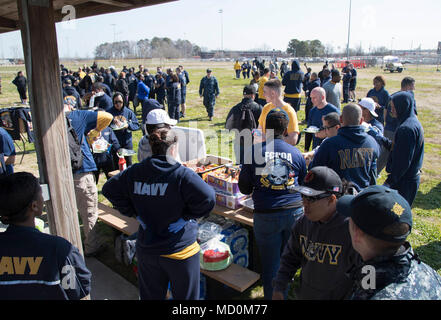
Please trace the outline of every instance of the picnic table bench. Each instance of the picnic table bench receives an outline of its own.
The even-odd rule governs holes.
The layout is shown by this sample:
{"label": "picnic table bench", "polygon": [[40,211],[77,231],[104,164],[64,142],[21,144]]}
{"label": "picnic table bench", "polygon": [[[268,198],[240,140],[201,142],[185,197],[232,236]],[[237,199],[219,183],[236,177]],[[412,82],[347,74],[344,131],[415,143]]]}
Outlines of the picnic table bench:
{"label": "picnic table bench", "polygon": [[[218,271],[209,271],[201,269],[201,273],[230,287],[240,292],[244,291],[254,284],[260,278],[259,274],[236,264],[231,264],[228,268]],[[104,223],[114,228],[127,235],[131,235],[138,231],[139,223],[136,219],[122,215],[119,211],[102,203],[98,203],[98,218]],[[213,212],[218,213],[222,212],[222,207],[216,206]],[[229,213],[229,209],[225,208]]]}

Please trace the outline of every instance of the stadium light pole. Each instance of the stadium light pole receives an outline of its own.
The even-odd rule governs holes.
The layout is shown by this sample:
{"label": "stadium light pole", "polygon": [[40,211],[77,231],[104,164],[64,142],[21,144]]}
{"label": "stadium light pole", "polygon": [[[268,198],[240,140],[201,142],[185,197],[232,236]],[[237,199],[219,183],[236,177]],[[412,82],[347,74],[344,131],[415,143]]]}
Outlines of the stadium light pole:
{"label": "stadium light pole", "polygon": [[219,11],[221,19],[221,51],[223,51],[223,9],[219,9]]}
{"label": "stadium light pole", "polygon": [[348,29],[348,33],[347,50],[347,60],[349,60],[349,48],[350,34],[351,18],[351,4],[352,0],[350,0],[349,9],[349,18]]}

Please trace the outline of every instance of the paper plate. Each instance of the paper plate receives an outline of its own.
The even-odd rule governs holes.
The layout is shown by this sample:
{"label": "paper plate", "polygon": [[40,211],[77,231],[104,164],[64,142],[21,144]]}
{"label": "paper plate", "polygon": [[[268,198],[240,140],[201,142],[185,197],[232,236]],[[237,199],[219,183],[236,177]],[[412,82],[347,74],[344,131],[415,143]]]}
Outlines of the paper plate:
{"label": "paper plate", "polygon": [[92,146],[93,153],[103,153],[107,151],[108,149],[109,144],[106,140],[102,139],[99,139],[93,143]]}
{"label": "paper plate", "polygon": [[126,149],[123,148],[119,154],[121,156],[132,156],[136,154],[136,152],[134,150]]}
{"label": "paper plate", "polygon": [[116,131],[126,129],[126,123],[124,123],[120,126],[112,125],[110,126],[112,130]]}
{"label": "paper plate", "polygon": [[314,126],[310,126],[310,127],[304,129],[304,132],[311,133],[316,133],[320,131],[320,129]]}

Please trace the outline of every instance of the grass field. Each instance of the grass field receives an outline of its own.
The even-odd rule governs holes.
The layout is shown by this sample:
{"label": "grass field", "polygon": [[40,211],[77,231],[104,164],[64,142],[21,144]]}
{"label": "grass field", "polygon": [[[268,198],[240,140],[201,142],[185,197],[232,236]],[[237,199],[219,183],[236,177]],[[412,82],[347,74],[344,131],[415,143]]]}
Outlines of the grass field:
{"label": "grass field", "polygon": [[[372,80],[376,75],[383,74],[387,80],[386,88],[390,94],[399,90],[401,79],[405,76],[412,76],[416,81],[415,97],[417,102],[418,116],[423,126],[425,133],[425,153],[420,186],[416,199],[413,205],[414,223],[412,233],[409,239],[415,250],[421,258],[441,275],[441,101],[441,73],[436,71],[436,66],[418,66],[408,65],[402,74],[385,72],[379,67],[358,70],[358,76],[356,93],[358,98],[364,97],[372,87]],[[179,125],[196,127],[205,131],[207,153],[233,158],[233,154],[231,150],[231,135],[226,135],[222,133],[226,116],[231,107],[241,101],[242,90],[243,86],[249,83],[250,79],[234,79],[233,62],[165,61],[157,61],[142,61],[144,66],[154,71],[158,65],[162,65],[164,69],[170,67],[174,68],[182,63],[189,73],[190,82],[187,88],[187,105],[186,118],[182,119]],[[199,83],[208,67],[213,70],[213,74],[218,80],[220,88],[220,94],[217,100],[213,121],[209,123],[206,111],[198,94]],[[11,82],[19,69],[25,71],[25,66],[2,66],[0,70],[2,81],[2,93],[0,97],[0,107],[7,107],[19,102],[19,94]],[[19,148],[15,167],[15,171],[29,171],[38,174],[34,144],[28,144],[25,148],[31,152],[24,156],[23,163],[19,164],[21,156]],[[98,258],[135,284],[136,280],[130,270],[113,260],[112,244],[109,250]],[[258,299],[262,297],[262,288],[259,284],[237,297],[241,299]],[[99,66],[115,65],[118,71],[124,65],[137,67],[140,61],[98,61]],[[142,134],[140,130],[133,133],[135,151]],[[63,62],[66,67],[75,70],[84,63]],[[100,229],[111,239],[114,233],[104,224]],[[304,105],[298,114],[299,122],[304,119]],[[312,64],[312,70],[318,72],[321,68],[321,64]],[[102,175],[98,186],[100,191],[106,177]],[[384,171],[377,183],[383,183],[385,176]],[[304,146],[303,138],[298,147],[303,152]],[[137,108],[138,120],[141,116],[141,109]],[[105,198],[100,194],[100,201],[107,202]],[[222,138],[217,138],[222,134]]]}

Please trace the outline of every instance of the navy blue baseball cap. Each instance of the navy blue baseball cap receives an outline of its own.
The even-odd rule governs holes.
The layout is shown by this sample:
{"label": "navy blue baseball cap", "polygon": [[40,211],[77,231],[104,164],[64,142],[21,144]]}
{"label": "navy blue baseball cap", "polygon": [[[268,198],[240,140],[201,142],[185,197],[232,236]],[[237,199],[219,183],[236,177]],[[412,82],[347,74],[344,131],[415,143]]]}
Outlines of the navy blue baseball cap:
{"label": "navy blue baseball cap", "polygon": [[[410,233],[412,226],[412,212],[409,204],[396,190],[380,185],[374,185],[366,188],[357,195],[346,195],[340,198],[337,203],[337,212],[347,217],[351,217],[354,223],[365,233],[375,238],[390,242],[401,242],[405,240]],[[396,223],[405,223],[409,225],[409,230],[406,234],[395,235],[389,234],[384,230]]]}
{"label": "navy blue baseball cap", "polygon": [[283,118],[289,121],[289,116],[287,112],[281,108],[277,107],[269,111],[268,115],[267,113],[266,121],[268,121],[269,118]]}

